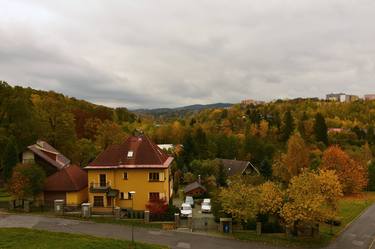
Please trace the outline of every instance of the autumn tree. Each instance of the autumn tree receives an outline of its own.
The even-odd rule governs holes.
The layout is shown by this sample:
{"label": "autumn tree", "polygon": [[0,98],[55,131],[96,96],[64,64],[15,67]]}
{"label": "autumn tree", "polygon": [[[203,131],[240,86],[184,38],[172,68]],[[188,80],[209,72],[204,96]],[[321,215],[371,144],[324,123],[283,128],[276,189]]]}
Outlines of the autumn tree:
{"label": "autumn tree", "polygon": [[110,145],[122,143],[125,139],[126,137],[126,133],[122,130],[120,126],[112,121],[106,120],[101,124],[98,128],[96,139],[96,144],[102,151]]}
{"label": "autumn tree", "polygon": [[342,189],[337,177],[333,171],[322,171],[318,174],[313,174],[315,173],[305,171],[301,174],[292,178],[287,191],[288,202],[283,207],[281,211],[281,215],[287,227],[292,228],[296,228],[296,225],[311,225],[331,219],[335,215],[337,214],[337,203],[338,199],[342,194]]}
{"label": "autumn tree", "polygon": [[259,212],[260,214],[273,215],[278,215],[283,205],[283,194],[279,187],[276,184],[272,182],[269,181],[259,186],[259,200],[258,204]]}
{"label": "autumn tree", "polygon": [[302,169],[307,168],[308,168],[309,164],[309,155],[308,150],[303,139],[302,138],[299,133],[294,133],[290,138],[288,141],[287,150],[287,152],[285,156],[284,162],[287,166],[289,174],[293,177],[301,173]]}
{"label": "autumn tree", "polygon": [[19,199],[25,199],[34,198],[38,194],[43,191],[43,187],[45,178],[46,177],[45,173],[42,168],[37,165],[29,164],[18,164],[14,169],[11,180],[10,179],[9,189],[10,193],[15,197]]}
{"label": "autumn tree", "polygon": [[256,218],[258,213],[259,197],[259,191],[257,187],[250,186],[240,181],[234,181],[226,188],[221,188],[219,195],[219,199],[221,203],[222,208],[225,213],[232,215],[233,218],[240,220],[250,220]]}
{"label": "autumn tree", "polygon": [[321,113],[317,113],[315,117],[315,122],[314,127],[315,137],[317,141],[321,141],[322,142],[326,145],[328,145],[328,136],[327,131],[328,131],[325,119]]}
{"label": "autumn tree", "polygon": [[150,211],[150,215],[153,221],[154,220],[161,220],[161,217],[167,212],[168,208],[168,204],[165,199],[152,199],[154,200],[150,200],[146,205],[146,209]]}
{"label": "autumn tree", "polygon": [[336,146],[332,146],[324,151],[321,164],[319,165],[320,169],[335,170],[343,189],[344,194],[357,193],[363,190],[367,183],[367,179],[366,172],[365,168],[359,163],[350,158],[340,147]]}

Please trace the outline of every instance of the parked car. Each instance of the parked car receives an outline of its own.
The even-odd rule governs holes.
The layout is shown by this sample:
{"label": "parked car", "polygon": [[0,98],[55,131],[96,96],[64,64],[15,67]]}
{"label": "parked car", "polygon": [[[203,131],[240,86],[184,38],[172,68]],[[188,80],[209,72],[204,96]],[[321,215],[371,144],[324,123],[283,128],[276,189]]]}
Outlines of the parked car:
{"label": "parked car", "polygon": [[188,203],[183,203],[181,206],[181,217],[187,217],[191,215],[192,215],[192,208],[190,204]]}
{"label": "parked car", "polygon": [[193,197],[190,196],[186,196],[185,200],[185,204],[186,203],[190,204],[193,209],[194,207],[194,201]]}
{"label": "parked car", "polygon": [[211,200],[209,199],[204,199],[201,205],[201,212],[204,213],[211,213]]}

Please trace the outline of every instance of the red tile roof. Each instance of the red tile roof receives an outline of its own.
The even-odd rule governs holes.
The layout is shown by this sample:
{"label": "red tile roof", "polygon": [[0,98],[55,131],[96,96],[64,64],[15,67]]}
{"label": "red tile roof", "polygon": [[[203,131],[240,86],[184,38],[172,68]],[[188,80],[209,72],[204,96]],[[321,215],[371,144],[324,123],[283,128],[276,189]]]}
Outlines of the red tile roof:
{"label": "red tile roof", "polygon": [[88,181],[87,172],[82,169],[76,165],[70,165],[65,167],[61,170],[52,175],[47,178],[44,187],[44,191],[62,191],[66,192],[79,191],[83,189],[88,186]]}
{"label": "red tile roof", "polygon": [[53,147],[46,142],[41,140],[38,140],[36,144],[28,146],[28,149],[43,159],[47,162],[55,167],[60,170],[66,166],[70,164],[70,160],[67,158]]}
{"label": "red tile roof", "polygon": [[[155,144],[145,135],[138,136],[131,136],[125,140],[125,142],[119,145],[113,145],[109,147],[104,151],[92,162],[85,169],[106,168],[168,168],[170,164],[173,160],[173,158],[168,156],[166,153]],[[130,150],[133,152],[132,156],[128,156]]]}

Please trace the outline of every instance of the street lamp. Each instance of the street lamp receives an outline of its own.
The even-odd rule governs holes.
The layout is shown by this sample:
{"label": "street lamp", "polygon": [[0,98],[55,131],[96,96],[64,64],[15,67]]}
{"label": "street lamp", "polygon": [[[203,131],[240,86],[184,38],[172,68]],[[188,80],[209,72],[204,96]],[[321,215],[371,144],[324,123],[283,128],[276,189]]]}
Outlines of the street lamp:
{"label": "street lamp", "polygon": [[[134,196],[136,192],[135,191],[131,191],[129,192],[132,202],[132,219],[134,216]],[[132,229],[132,245],[134,245],[134,223],[132,220],[131,225],[132,223],[131,229],[132,227],[131,231]]]}

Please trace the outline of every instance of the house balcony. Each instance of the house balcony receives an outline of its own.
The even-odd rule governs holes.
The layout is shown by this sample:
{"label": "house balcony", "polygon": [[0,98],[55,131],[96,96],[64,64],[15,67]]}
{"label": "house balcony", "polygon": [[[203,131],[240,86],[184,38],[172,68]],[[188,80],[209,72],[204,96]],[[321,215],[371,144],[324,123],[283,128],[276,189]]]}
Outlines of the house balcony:
{"label": "house balcony", "polygon": [[111,187],[109,182],[103,183],[97,183],[91,182],[90,185],[90,192],[95,193],[104,193],[108,192],[108,191],[110,188]]}

